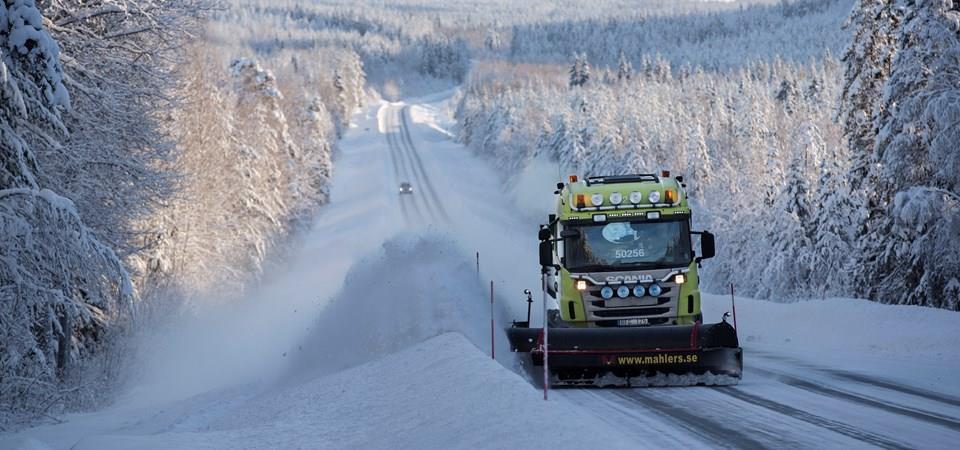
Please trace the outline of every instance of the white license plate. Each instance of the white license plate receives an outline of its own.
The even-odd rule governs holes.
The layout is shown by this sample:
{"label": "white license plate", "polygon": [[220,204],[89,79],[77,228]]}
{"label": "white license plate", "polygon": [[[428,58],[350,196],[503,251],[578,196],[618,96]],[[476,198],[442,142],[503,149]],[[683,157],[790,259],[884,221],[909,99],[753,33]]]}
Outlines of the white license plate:
{"label": "white license plate", "polygon": [[644,326],[649,325],[649,320],[645,318],[641,318],[637,319],[622,319],[618,320],[618,326],[624,327],[633,326]]}

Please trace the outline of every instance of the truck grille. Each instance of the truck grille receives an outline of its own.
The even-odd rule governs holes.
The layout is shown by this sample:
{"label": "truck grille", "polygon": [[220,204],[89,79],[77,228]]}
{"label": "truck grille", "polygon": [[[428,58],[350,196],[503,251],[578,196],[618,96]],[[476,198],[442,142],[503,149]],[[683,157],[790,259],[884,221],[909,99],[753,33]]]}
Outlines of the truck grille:
{"label": "truck grille", "polygon": [[[584,320],[588,327],[608,327],[629,326],[633,323],[652,325],[668,324],[676,320],[679,314],[678,303],[681,286],[672,281],[666,281],[670,274],[681,269],[664,268],[648,271],[638,274],[656,281],[664,291],[656,297],[648,296],[638,297],[632,296],[632,290],[637,286],[637,282],[615,282],[604,283],[596,280],[612,279],[607,275],[622,275],[622,273],[601,273],[587,274],[587,281],[592,283],[588,289],[578,292],[584,309],[584,318],[574,317],[579,315],[579,311],[571,311],[568,316],[574,320]],[[615,290],[621,286],[627,286],[631,291],[631,295],[622,298],[615,295],[609,299],[602,299],[601,291],[604,286],[609,286]],[[645,281],[640,283],[648,288],[650,283]]]}
{"label": "truck grille", "polygon": [[[644,306],[655,306],[662,305],[669,302],[672,299],[669,297],[659,297],[655,300],[657,300],[656,305],[641,305]],[[608,308],[606,300],[598,300],[596,301],[592,301],[591,303],[594,307],[599,308]],[[617,306],[609,306],[614,308]]]}
{"label": "truck grille", "polygon": [[654,316],[664,314],[670,311],[670,308],[660,307],[656,307],[652,308],[623,308],[598,310],[593,313],[598,317],[615,317],[619,318],[624,317],[639,317]]}

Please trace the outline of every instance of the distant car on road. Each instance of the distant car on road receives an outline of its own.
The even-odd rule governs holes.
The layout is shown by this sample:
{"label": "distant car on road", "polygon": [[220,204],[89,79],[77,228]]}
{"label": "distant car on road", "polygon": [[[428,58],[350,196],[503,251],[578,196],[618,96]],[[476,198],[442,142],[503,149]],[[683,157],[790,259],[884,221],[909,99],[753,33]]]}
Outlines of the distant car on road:
{"label": "distant car on road", "polygon": [[410,182],[402,182],[400,183],[399,192],[401,194],[413,194],[413,188]]}

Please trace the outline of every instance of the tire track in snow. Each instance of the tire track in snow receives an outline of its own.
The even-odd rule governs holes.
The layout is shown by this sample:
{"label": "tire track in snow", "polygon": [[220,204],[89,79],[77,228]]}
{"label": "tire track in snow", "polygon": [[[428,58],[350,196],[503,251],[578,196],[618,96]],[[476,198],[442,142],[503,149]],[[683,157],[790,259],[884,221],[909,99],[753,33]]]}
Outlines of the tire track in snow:
{"label": "tire track in snow", "polygon": [[872,386],[883,388],[911,395],[948,405],[960,407],[960,398],[934,392],[882,379],[869,377],[861,374],[831,369],[826,369],[821,371],[823,371],[834,377]]}
{"label": "tire track in snow", "polygon": [[762,352],[751,352],[756,356],[763,358],[784,362],[795,366],[820,372],[836,378],[895,391],[922,398],[928,400],[953,406],[960,407],[960,398],[888,380],[868,376],[863,374],[812,365],[795,359]]}
{"label": "tire track in snow", "polygon": [[[400,163],[398,159],[396,147],[395,137],[390,130],[390,124],[388,119],[385,115],[384,124],[385,136],[390,156],[391,163],[393,167],[394,171],[395,180],[399,181],[401,179],[400,168]],[[402,216],[406,224],[410,224],[410,214],[406,204],[401,197],[399,204]]]}
{"label": "tire track in snow", "polygon": [[[408,141],[406,134],[403,112],[405,107],[395,108],[396,114],[393,118],[397,124],[397,139],[401,148],[401,152],[406,161],[410,166],[412,172],[417,179],[419,192],[418,199],[430,213],[432,219],[439,221],[442,217],[437,210],[438,199],[432,189],[432,185],[427,175],[422,166],[418,165],[415,159],[416,149],[412,145],[412,141]],[[432,202],[428,197],[432,195],[434,197]]]}
{"label": "tire track in snow", "polygon": [[[400,161],[399,154],[399,145],[397,141],[397,133],[393,129],[390,118],[392,117],[391,110],[388,108],[384,117],[384,129],[391,161],[394,171],[395,179],[398,183],[402,180],[401,175],[401,166],[403,166],[403,174],[406,175],[407,169],[404,162]],[[411,212],[408,204],[412,203],[416,216],[422,216],[415,202],[408,202],[401,193],[399,202],[401,213],[406,224],[411,225]]]}
{"label": "tire track in snow", "polygon": [[[416,187],[420,192],[427,192],[419,186],[428,186],[429,180],[425,175],[416,165],[407,142],[405,141],[400,117],[402,109],[396,108],[390,108],[391,129],[400,157],[404,163],[404,167],[408,168],[407,175],[409,177],[408,181],[415,181]],[[419,208],[422,203],[423,209],[430,215],[429,219],[435,220],[439,219],[438,215],[434,209],[433,204],[422,194],[417,194],[415,189],[415,193],[411,195],[411,201]],[[421,218],[428,219],[425,213]]]}
{"label": "tire track in snow", "polygon": [[413,142],[410,132],[407,118],[409,110],[409,106],[405,106],[399,111],[402,132],[402,136],[405,141],[412,156],[421,173],[424,175],[425,183],[430,195],[433,199],[437,210],[440,214],[445,222],[449,222],[449,217],[444,208],[441,201],[427,175],[423,163]]}
{"label": "tire track in snow", "polygon": [[903,444],[852,426],[816,415],[793,407],[748,393],[739,388],[729,387],[719,387],[716,391],[742,401],[780,414],[804,422],[865,442],[884,448],[893,449],[907,449],[912,448]]}
{"label": "tire track in snow", "polygon": [[389,123],[385,116],[383,125],[384,131],[384,136],[386,140],[390,159],[396,181],[400,181],[400,176],[399,165],[397,159],[393,133],[391,133]]}
{"label": "tire track in snow", "polygon": [[755,367],[750,367],[751,371],[776,380],[787,385],[835,399],[840,399],[882,410],[888,412],[948,428],[955,431],[960,431],[960,420],[931,412],[891,403],[870,397],[857,394],[822,385],[815,382],[789,375]]}
{"label": "tire track in snow", "polygon": [[635,401],[661,415],[669,417],[677,422],[679,426],[705,439],[711,443],[721,443],[726,446],[741,449],[752,449],[781,448],[789,443],[781,442],[767,444],[757,440],[739,430],[727,427],[709,418],[694,414],[679,407],[660,401],[649,394],[630,389],[614,390],[615,394]]}

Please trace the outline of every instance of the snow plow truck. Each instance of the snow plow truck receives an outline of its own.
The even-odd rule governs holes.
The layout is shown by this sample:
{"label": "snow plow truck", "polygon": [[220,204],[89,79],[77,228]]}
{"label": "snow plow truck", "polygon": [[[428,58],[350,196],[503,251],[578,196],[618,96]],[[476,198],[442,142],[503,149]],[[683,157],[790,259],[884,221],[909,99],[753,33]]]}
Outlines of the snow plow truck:
{"label": "snow plow truck", "polygon": [[703,324],[698,272],[702,261],[715,256],[715,237],[707,231],[691,231],[691,217],[682,176],[673,177],[667,173],[588,177],[582,180],[570,175],[569,182],[557,184],[556,212],[539,231],[546,329],[531,327],[529,290],[527,321],[514,322],[506,331],[512,350],[527,354],[534,367],[548,362],[550,384],[556,386],[638,386],[729,385],[738,383],[742,372],[742,354],[735,327],[728,323],[728,312],[717,323]]}

